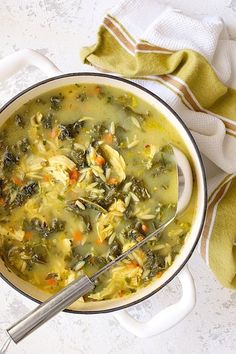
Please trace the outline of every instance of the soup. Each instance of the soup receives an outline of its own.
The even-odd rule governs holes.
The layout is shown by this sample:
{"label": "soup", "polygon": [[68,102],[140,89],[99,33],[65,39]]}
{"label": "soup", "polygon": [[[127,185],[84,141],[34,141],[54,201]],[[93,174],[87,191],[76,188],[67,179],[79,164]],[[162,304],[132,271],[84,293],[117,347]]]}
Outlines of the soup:
{"label": "soup", "polygon": [[[28,102],[6,121],[0,130],[0,148],[1,164],[0,189],[0,254],[8,268],[25,280],[48,293],[55,293],[81,275],[86,274],[90,276],[137,242],[142,240],[175,212],[178,191],[176,166],[170,143],[180,147],[187,155],[187,150],[176,131],[161,114],[146,103],[133,95],[116,88],[88,84],[67,86],[44,94]],[[178,254],[190,229],[194,213],[196,197],[194,192],[188,207],[182,215],[177,217],[158,239],[152,240],[100,277],[94,290],[82,298],[81,301],[97,301],[130,295],[161,276],[171,265]]]}

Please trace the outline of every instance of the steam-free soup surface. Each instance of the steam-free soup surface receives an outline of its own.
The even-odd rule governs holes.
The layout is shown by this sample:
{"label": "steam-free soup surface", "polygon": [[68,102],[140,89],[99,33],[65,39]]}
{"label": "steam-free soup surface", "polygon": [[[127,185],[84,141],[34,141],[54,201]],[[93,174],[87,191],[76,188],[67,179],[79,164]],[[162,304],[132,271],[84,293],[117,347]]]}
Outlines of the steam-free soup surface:
{"label": "steam-free soup surface", "polygon": [[[175,211],[178,194],[176,165],[170,143],[186,151],[175,130],[160,113],[138,98],[129,93],[107,86],[85,85],[72,85],[43,94],[24,105],[1,127],[0,146],[1,167],[0,178],[0,248],[1,256],[9,268],[22,278],[47,292],[54,293],[79,276],[85,274],[91,276],[96,271],[152,232]],[[94,301],[130,295],[139,288],[149,284],[151,280],[161,277],[163,273],[172,263],[179,252],[190,229],[195,204],[194,197],[187,210],[171,224],[158,240],[152,240],[104,275],[97,282],[94,291],[84,297],[81,301]]]}

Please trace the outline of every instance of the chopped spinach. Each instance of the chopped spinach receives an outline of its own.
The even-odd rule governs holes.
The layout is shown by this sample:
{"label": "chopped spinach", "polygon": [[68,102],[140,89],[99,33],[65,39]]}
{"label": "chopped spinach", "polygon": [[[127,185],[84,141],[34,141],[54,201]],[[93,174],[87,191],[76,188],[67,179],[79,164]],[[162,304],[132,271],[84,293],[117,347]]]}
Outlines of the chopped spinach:
{"label": "chopped spinach", "polygon": [[124,228],[121,232],[122,236],[127,240],[131,240],[138,241],[138,239],[141,235],[142,237],[144,236],[141,229],[141,224],[135,223],[135,219],[134,222],[131,223]]}
{"label": "chopped spinach", "polygon": [[141,124],[146,118],[150,116],[150,113],[148,112],[144,113],[138,112],[137,111],[133,109],[132,104],[133,97],[130,95],[126,95],[126,94],[118,97],[108,96],[107,99],[107,103],[109,103],[113,105],[116,105],[120,107],[129,115],[131,115],[138,119]]}
{"label": "chopped spinach", "polygon": [[58,137],[62,141],[69,138],[73,138],[79,133],[81,128],[83,127],[84,123],[85,122],[76,121],[76,122],[69,124],[61,124],[59,125],[60,133]]}
{"label": "chopped spinach", "polygon": [[78,100],[82,102],[86,101],[88,98],[87,94],[85,92],[81,92],[83,93],[80,93],[77,97]]}
{"label": "chopped spinach", "polygon": [[8,146],[3,154],[3,161],[2,159],[3,164],[3,168],[7,170],[9,170],[13,168],[18,163],[19,159],[17,156],[15,156],[13,152],[12,152]]}
{"label": "chopped spinach", "polygon": [[92,231],[92,226],[89,215],[84,215],[80,216],[82,217],[86,227],[86,231],[88,232]]}
{"label": "chopped spinach", "polygon": [[77,150],[73,149],[75,150],[71,150],[69,157],[74,163],[76,163],[78,169],[81,168],[83,168],[87,166],[86,152],[82,150]]}
{"label": "chopped spinach", "polygon": [[162,256],[157,253],[159,252],[154,252],[150,250],[147,249],[147,244],[146,247],[146,261],[144,265],[144,270],[150,270],[150,271],[147,277],[149,279],[155,276],[158,272],[163,270],[166,268],[165,261],[165,257]]}
{"label": "chopped spinach", "polygon": [[141,200],[145,200],[150,198],[150,195],[145,185],[143,180],[136,179],[135,177],[131,177],[130,180],[132,183],[130,190]]}
{"label": "chopped spinach", "polygon": [[114,102],[114,96],[111,95],[107,97],[107,103],[113,104],[112,103]]}
{"label": "chopped spinach", "polygon": [[[87,197],[86,199],[81,197],[79,197],[78,200],[79,201],[83,204],[86,209],[92,209],[100,212],[105,213],[108,211],[105,209],[99,204],[90,200]],[[82,211],[76,204],[76,200],[74,201],[72,201],[68,202],[67,206],[67,210],[70,211],[74,212],[78,215],[80,215],[81,210]]]}
{"label": "chopped spinach", "polygon": [[125,140],[125,139],[127,135],[127,130],[123,127],[121,125],[117,124],[116,127],[116,136],[118,140],[119,144],[120,143]]}
{"label": "chopped spinach", "polygon": [[32,230],[33,230],[40,234],[41,237],[47,238],[50,234],[50,229],[46,222],[41,220],[40,219],[35,217],[36,218],[31,219],[30,223],[31,229]]}
{"label": "chopped spinach", "polygon": [[21,270],[22,262],[26,262],[26,270],[31,271],[35,263],[42,264],[46,264],[48,260],[48,256],[49,254],[47,244],[43,243],[34,242],[30,241],[23,244],[16,240],[5,238],[2,246],[0,249],[0,255],[6,264],[13,268],[17,274],[20,273],[21,275],[25,272]]}
{"label": "chopped spinach", "polygon": [[29,150],[30,146],[30,144],[28,138],[22,138],[24,139],[20,140],[12,146],[12,148],[16,154],[20,155],[22,153],[24,154],[25,153]]}
{"label": "chopped spinach", "polygon": [[[90,218],[86,209],[84,210],[80,209],[75,203],[75,201],[71,202],[68,202],[67,205],[66,210],[73,213],[83,219],[86,229],[87,233],[88,232],[92,231],[92,224]],[[83,204],[84,205],[85,205],[84,201]]]}
{"label": "chopped spinach", "polygon": [[23,128],[25,127],[25,123],[24,119],[21,115],[17,114],[15,117],[15,122],[17,126]]}
{"label": "chopped spinach", "polygon": [[43,117],[41,121],[42,125],[45,129],[52,129],[53,125],[53,117],[52,113],[48,113],[44,116]]}
{"label": "chopped spinach", "polygon": [[114,257],[118,257],[122,252],[122,248],[118,242],[117,241],[113,241],[111,245],[110,246],[109,250],[109,254]]}
{"label": "chopped spinach", "polygon": [[52,233],[56,233],[64,230],[65,226],[65,222],[57,218],[53,219],[51,223],[51,226],[49,225],[44,221],[40,220],[41,219],[34,217],[36,218],[31,219],[30,224],[30,229],[37,232],[41,237],[45,238],[49,237]]}
{"label": "chopped spinach", "polygon": [[137,120],[138,118],[139,123],[141,123],[146,120],[149,116],[150,115],[149,112],[145,113],[140,113],[136,111],[132,108],[129,106],[125,106],[127,107],[124,107],[125,112],[128,114],[134,116]]}
{"label": "chopped spinach", "polygon": [[64,101],[64,96],[60,93],[56,96],[51,96],[50,100],[51,104],[51,109],[56,110],[60,110],[62,106],[61,106],[63,99]]}
{"label": "chopped spinach", "polygon": [[4,183],[4,179],[1,179],[0,177],[0,197],[3,197],[3,193]]}
{"label": "chopped spinach", "polygon": [[33,182],[23,187],[17,194],[11,205],[12,208],[18,207],[22,205],[35,194],[38,192],[39,187],[37,182]]}
{"label": "chopped spinach", "polygon": [[54,279],[58,278],[58,273],[48,273],[45,279],[45,280]]}
{"label": "chopped spinach", "polygon": [[32,254],[31,261],[34,263],[38,263],[43,264],[47,263],[48,259],[48,250],[46,246],[46,245],[39,243],[38,244],[34,244],[32,247]]}
{"label": "chopped spinach", "polygon": [[51,232],[59,232],[64,230],[65,228],[65,222],[57,218],[55,218],[52,220],[51,227]]}
{"label": "chopped spinach", "polygon": [[102,123],[97,124],[92,128],[90,132],[91,138],[91,144],[92,146],[96,146],[98,141],[101,140],[102,137],[107,130],[107,128],[103,121]]}
{"label": "chopped spinach", "polygon": [[110,205],[111,205],[118,199],[119,199],[123,200],[126,195],[127,194],[122,191],[123,183],[122,183],[118,185],[109,185],[104,182],[98,177],[94,176],[94,181],[98,183],[97,186],[97,188],[105,190],[105,193],[102,195],[96,198],[96,200],[104,209],[108,209]]}
{"label": "chopped spinach", "polygon": [[152,167],[153,175],[156,176],[158,175],[167,173],[173,169],[176,165],[174,160],[173,159],[173,150],[171,146],[167,145],[165,145],[162,149],[155,154],[152,160]]}

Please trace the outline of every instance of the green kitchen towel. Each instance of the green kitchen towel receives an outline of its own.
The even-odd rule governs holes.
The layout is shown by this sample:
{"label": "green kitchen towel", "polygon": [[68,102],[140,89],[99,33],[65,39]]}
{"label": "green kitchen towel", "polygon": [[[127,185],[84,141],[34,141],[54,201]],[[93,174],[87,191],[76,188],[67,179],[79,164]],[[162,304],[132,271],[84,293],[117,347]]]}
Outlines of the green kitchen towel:
{"label": "green kitchen towel", "polygon": [[209,199],[206,220],[200,244],[200,250],[203,257],[223,286],[236,289],[236,110],[236,90],[230,87],[236,86],[232,69],[231,57],[234,50],[234,59],[236,63],[236,44],[228,39],[224,24],[219,17],[206,17],[200,18],[187,16],[179,11],[160,4],[154,0],[126,0],[105,17],[98,33],[98,39],[96,44],[82,49],[81,55],[83,62],[92,65],[98,70],[120,75],[138,82],[161,97],[180,115],[191,131],[204,157],[204,161],[207,171]]}

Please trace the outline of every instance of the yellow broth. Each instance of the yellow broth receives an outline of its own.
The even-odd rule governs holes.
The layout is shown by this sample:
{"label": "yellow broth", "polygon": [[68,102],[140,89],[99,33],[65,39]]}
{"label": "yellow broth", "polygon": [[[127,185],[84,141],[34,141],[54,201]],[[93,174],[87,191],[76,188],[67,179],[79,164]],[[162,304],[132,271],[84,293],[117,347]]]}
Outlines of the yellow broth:
{"label": "yellow broth", "polygon": [[[0,188],[0,253],[7,266],[19,276],[47,292],[54,293],[82,274],[92,275],[96,271],[137,242],[143,239],[175,211],[177,196],[176,166],[169,143],[175,145],[187,154],[188,153],[178,134],[162,114],[137,97],[116,88],[88,84],[67,86],[44,94],[30,101],[13,114],[0,129],[0,147],[1,165]],[[189,206],[162,234],[158,240],[152,240],[99,279],[93,292],[85,296],[81,301],[95,301],[130,295],[154,279],[161,277],[163,273],[172,263],[179,252],[190,229],[196,202],[196,191],[195,189]]]}

